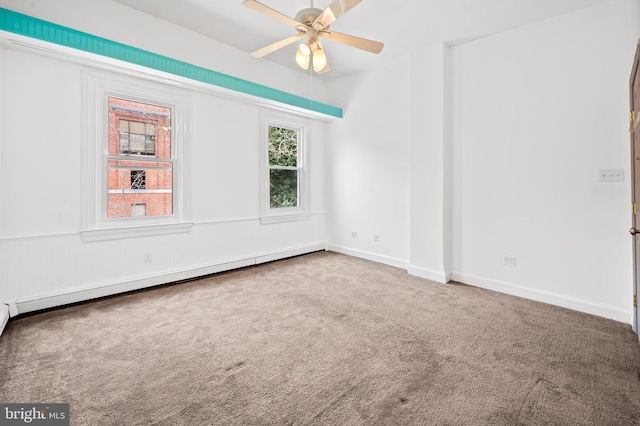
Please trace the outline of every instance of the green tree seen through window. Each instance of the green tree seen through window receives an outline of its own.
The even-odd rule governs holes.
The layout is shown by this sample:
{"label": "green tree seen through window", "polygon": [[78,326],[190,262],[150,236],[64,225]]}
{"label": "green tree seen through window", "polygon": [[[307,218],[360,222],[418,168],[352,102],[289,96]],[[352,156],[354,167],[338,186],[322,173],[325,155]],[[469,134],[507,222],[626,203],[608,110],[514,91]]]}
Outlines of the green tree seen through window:
{"label": "green tree seen through window", "polygon": [[295,207],[299,206],[299,194],[298,187],[299,183],[298,146],[298,131],[294,129],[289,129],[280,127],[268,126],[268,146],[270,197],[270,208],[276,208]]}

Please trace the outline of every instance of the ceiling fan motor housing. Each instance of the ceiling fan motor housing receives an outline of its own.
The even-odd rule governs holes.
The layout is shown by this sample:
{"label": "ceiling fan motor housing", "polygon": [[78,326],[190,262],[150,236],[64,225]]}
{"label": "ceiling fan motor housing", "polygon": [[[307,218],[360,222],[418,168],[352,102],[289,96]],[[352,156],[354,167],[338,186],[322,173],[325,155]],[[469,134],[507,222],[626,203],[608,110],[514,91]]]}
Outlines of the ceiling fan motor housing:
{"label": "ceiling fan motor housing", "polygon": [[262,57],[284,47],[305,39],[299,46],[296,52],[296,61],[301,68],[308,69],[312,54],[314,70],[319,73],[328,72],[329,68],[324,51],[320,41],[321,36],[333,42],[357,48],[374,53],[378,53],[384,48],[382,43],[345,34],[328,31],[329,25],[364,0],[333,0],[328,8],[322,10],[314,7],[314,1],[310,0],[310,7],[300,10],[293,19],[255,0],[243,0],[241,4],[248,8],[280,21],[296,29],[298,34],[283,39],[251,53],[253,57]]}
{"label": "ceiling fan motor housing", "polygon": [[[307,26],[307,27],[311,27],[316,18],[323,12],[321,9],[313,8],[307,8],[300,11],[296,14],[294,19],[299,22]],[[325,29],[329,29],[328,25]]]}

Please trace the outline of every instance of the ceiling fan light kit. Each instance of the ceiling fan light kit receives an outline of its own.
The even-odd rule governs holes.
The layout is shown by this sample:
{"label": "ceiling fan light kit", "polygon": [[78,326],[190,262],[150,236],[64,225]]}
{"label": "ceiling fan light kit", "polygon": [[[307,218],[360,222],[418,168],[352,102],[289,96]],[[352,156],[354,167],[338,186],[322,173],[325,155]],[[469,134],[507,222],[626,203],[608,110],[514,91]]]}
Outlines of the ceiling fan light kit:
{"label": "ceiling fan light kit", "polygon": [[253,57],[262,57],[291,44],[305,37],[307,39],[299,45],[295,57],[296,63],[303,69],[308,69],[311,62],[315,72],[321,74],[330,70],[326,54],[319,39],[321,37],[331,41],[377,54],[384,48],[383,43],[336,32],[329,30],[329,26],[337,19],[363,0],[335,0],[324,10],[313,8],[313,1],[311,1],[311,8],[307,8],[300,11],[295,15],[295,20],[255,0],[243,0],[242,5],[293,27],[297,30],[298,34],[276,42],[251,53]]}
{"label": "ceiling fan light kit", "polygon": [[327,64],[327,59],[323,49],[319,48],[313,52],[313,67],[315,72],[318,73],[322,71],[325,67]]}
{"label": "ceiling fan light kit", "polygon": [[306,41],[299,46],[299,48],[300,52],[305,55],[310,55],[311,51],[309,46]]}
{"label": "ceiling fan light kit", "polygon": [[[300,45],[296,53],[296,62],[302,69],[307,70],[309,67],[309,54],[310,52],[304,43],[303,45]],[[303,50],[303,46],[306,47],[307,53]]]}

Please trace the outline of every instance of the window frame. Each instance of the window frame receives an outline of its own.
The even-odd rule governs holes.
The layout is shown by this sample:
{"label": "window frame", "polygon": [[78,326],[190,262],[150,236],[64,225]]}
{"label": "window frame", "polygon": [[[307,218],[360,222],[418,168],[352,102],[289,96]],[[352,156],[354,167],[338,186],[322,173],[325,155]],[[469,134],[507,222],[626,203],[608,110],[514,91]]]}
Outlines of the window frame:
{"label": "window frame", "polygon": [[[273,111],[262,111],[260,122],[260,136],[259,140],[260,146],[261,199],[260,219],[262,224],[267,224],[311,219],[309,208],[309,194],[307,152],[309,122],[298,117]],[[298,163],[295,169],[298,173],[298,206],[290,207],[272,208],[270,201],[270,172],[272,168],[269,162],[269,127],[277,127],[296,130],[298,135],[297,146]],[[282,168],[275,165],[274,169]]]}
{"label": "window frame", "polygon": [[[85,91],[83,110],[86,115],[84,122],[83,164],[85,178],[83,182],[85,196],[82,234],[85,241],[96,241],[190,231],[192,225],[189,220],[185,191],[185,163],[190,112],[188,108],[188,98],[186,94],[169,86],[127,75],[117,75],[86,70],[83,74],[83,84]],[[108,200],[108,160],[114,156],[109,154],[109,98],[112,97],[171,108],[171,158],[156,160],[172,163],[172,215],[107,218]],[[148,160],[141,156],[131,156]]]}

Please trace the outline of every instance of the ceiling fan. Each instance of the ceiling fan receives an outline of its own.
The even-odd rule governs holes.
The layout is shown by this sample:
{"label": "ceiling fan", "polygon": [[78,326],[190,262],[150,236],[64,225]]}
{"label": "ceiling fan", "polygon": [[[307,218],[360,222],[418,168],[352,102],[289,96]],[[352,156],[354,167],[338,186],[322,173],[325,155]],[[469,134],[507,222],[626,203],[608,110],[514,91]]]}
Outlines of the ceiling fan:
{"label": "ceiling fan", "polygon": [[311,7],[299,11],[293,19],[255,0],[243,0],[242,5],[291,26],[297,30],[297,34],[274,43],[251,53],[254,57],[263,57],[279,49],[303,39],[296,53],[296,63],[305,70],[309,68],[310,58],[315,72],[320,74],[328,72],[330,68],[323,48],[320,39],[324,39],[377,54],[384,48],[383,43],[329,30],[328,26],[363,0],[334,0],[324,11],[313,7],[313,0],[311,0]]}

